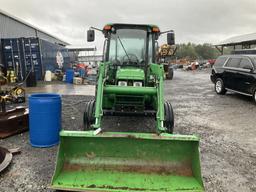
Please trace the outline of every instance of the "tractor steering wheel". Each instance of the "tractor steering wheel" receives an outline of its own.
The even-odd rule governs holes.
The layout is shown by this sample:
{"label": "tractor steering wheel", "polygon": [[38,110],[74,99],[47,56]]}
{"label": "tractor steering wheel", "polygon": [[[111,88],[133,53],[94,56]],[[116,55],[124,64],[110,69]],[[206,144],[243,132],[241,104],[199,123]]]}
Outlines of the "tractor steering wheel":
{"label": "tractor steering wheel", "polygon": [[139,59],[138,58],[135,54],[129,54],[131,53],[128,54],[123,56],[122,60],[122,64],[126,63],[126,64],[130,65],[129,64],[133,63],[137,63],[138,64],[139,63]]}

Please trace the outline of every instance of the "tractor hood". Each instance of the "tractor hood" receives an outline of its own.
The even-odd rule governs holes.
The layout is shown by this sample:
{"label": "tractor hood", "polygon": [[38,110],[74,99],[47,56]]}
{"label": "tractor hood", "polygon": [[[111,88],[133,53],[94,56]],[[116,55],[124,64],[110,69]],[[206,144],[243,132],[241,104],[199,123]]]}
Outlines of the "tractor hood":
{"label": "tractor hood", "polygon": [[145,75],[144,70],[137,68],[121,68],[117,70],[116,75],[116,79],[121,80],[142,80],[142,82],[145,78]]}

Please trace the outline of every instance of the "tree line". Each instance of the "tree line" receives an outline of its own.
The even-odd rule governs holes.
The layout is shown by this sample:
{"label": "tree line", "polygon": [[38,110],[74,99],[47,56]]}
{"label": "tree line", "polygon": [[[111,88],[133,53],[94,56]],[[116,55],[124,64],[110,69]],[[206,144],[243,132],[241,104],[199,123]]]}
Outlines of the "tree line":
{"label": "tree line", "polygon": [[186,44],[177,44],[177,50],[175,56],[178,59],[182,59],[186,58],[192,60],[196,60],[196,59],[200,60],[212,59],[216,59],[220,54],[220,52],[212,45],[207,43],[203,44],[200,44],[188,43]]}

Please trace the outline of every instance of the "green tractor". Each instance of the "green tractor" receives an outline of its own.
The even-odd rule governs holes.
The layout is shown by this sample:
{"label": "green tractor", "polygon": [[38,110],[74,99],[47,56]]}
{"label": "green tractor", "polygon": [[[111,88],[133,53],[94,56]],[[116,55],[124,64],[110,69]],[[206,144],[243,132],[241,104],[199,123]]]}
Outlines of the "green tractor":
{"label": "green tractor", "polygon": [[[100,31],[105,35],[104,52],[104,60],[99,66],[95,99],[87,103],[84,115],[84,123],[85,131],[60,131],[60,137],[61,141],[57,158],[57,163],[52,182],[52,188],[61,190],[84,191],[111,191],[115,192],[138,191],[204,191],[201,175],[199,152],[199,137],[192,135],[181,135],[173,134],[174,120],[173,109],[169,102],[164,101],[164,72],[163,65],[156,63],[157,39],[162,33],[156,25],[118,24],[108,24]],[[156,128],[154,133],[109,132],[102,129],[102,117],[106,114],[144,115],[153,114],[156,120]],[[95,27],[87,31],[87,40],[90,42],[95,40]],[[167,31],[167,44],[174,45],[174,31]]]}
{"label": "green tractor", "polygon": [[[101,128],[102,116],[105,114],[122,114],[124,113],[128,115],[147,114],[156,116],[156,131],[159,133],[164,132],[173,133],[174,119],[173,109],[170,103],[164,101],[163,94],[163,90],[164,70],[163,65],[156,64],[156,54],[157,46],[156,41],[160,35],[160,31],[158,27],[154,25],[140,25],[118,24],[110,24],[105,26],[102,32],[106,38],[104,50],[104,62],[100,64],[99,69],[97,88],[95,99],[87,103],[84,115],[84,124],[86,130],[93,128],[94,130]],[[94,41],[94,30],[89,30],[87,35],[88,37],[88,41]],[[174,44],[174,33],[168,33],[168,44]]]}

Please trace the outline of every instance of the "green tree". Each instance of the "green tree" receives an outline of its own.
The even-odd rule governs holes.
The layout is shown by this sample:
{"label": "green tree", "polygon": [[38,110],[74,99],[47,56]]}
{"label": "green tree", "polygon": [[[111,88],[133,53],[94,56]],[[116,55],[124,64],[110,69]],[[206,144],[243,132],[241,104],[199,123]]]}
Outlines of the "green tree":
{"label": "green tree", "polygon": [[177,47],[176,57],[181,58],[196,59],[198,56],[196,52],[193,44],[189,43],[187,44],[179,44]]}
{"label": "green tree", "polygon": [[197,59],[216,59],[220,54],[219,52],[213,45],[205,43],[206,44],[198,44],[189,43],[185,44],[179,44],[177,45],[177,49],[176,56],[178,59],[185,58],[192,60]]}

